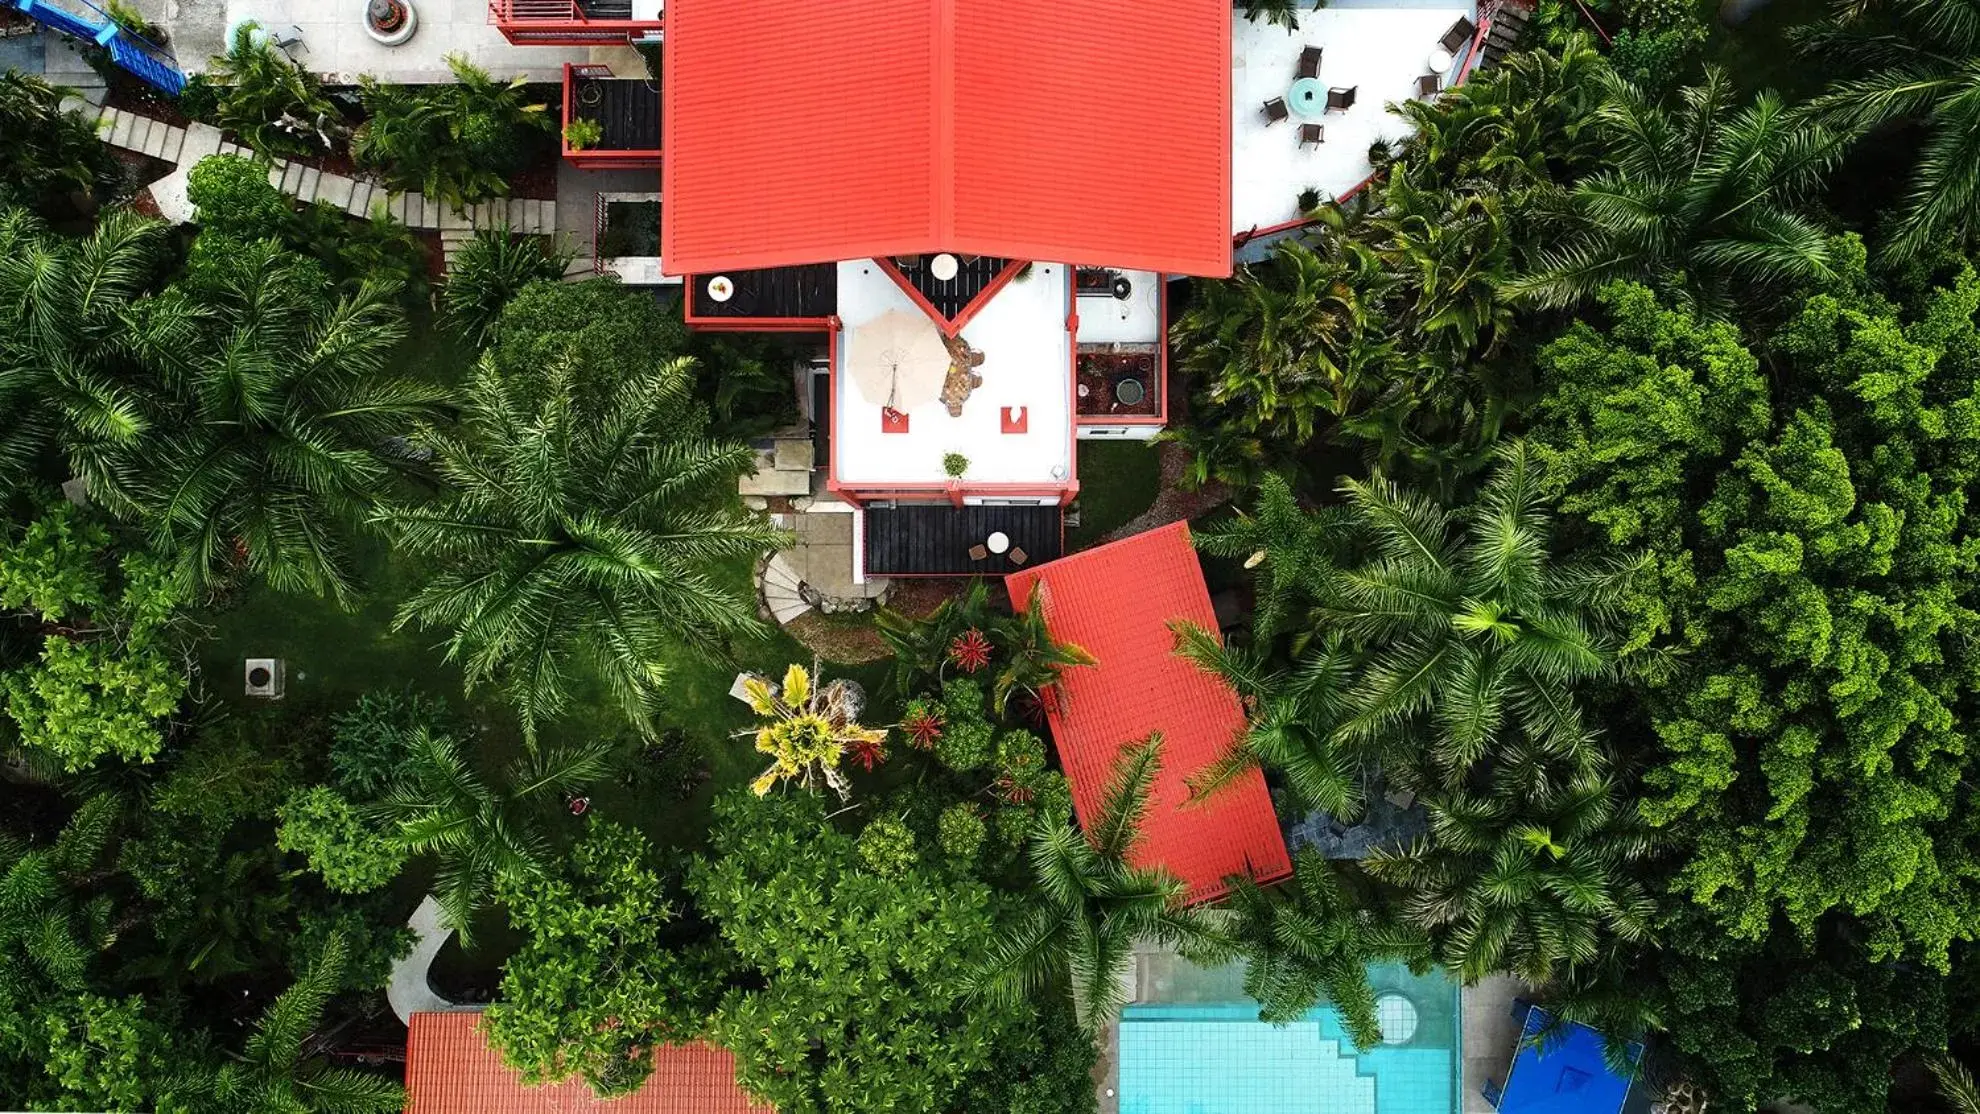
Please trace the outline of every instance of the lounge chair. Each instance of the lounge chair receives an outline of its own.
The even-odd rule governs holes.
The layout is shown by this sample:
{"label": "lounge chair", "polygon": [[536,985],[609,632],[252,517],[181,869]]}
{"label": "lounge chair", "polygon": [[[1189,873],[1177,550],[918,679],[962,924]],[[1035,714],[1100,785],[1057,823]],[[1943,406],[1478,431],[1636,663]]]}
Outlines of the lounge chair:
{"label": "lounge chair", "polygon": [[1322,125],[1310,123],[1300,124],[1299,133],[1299,144],[1302,148],[1307,145],[1320,145],[1324,143],[1324,130]]}
{"label": "lounge chair", "polygon": [[1433,73],[1420,76],[1417,80],[1417,95],[1421,98],[1429,98],[1434,96],[1442,90],[1442,75]]}
{"label": "lounge chair", "polygon": [[1358,86],[1354,87],[1333,87],[1328,90],[1327,98],[1326,111],[1347,111],[1355,104]]}
{"label": "lounge chair", "polygon": [[1460,17],[1445,34],[1440,41],[1440,46],[1447,52],[1455,56],[1472,42],[1476,32],[1476,27],[1467,17]]}
{"label": "lounge chair", "polygon": [[1268,125],[1287,119],[1289,115],[1289,110],[1283,98],[1274,98],[1263,103],[1263,111]]}
{"label": "lounge chair", "polygon": [[1323,49],[1319,47],[1309,46],[1303,49],[1298,62],[1296,77],[1300,79],[1306,79],[1317,78],[1321,65]]}

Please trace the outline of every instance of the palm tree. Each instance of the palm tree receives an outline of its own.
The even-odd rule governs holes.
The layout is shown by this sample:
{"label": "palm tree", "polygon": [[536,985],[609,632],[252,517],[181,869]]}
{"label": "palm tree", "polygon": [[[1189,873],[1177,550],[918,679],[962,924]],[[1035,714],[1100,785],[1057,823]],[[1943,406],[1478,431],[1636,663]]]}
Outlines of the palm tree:
{"label": "palm tree", "polygon": [[1980,1088],[1967,1068],[1952,1058],[1950,1054],[1941,1052],[1926,1056],[1925,1063],[1937,1082],[1940,1095],[1957,1114],[1980,1114]]}
{"label": "palm tree", "polygon": [[311,1043],[326,1006],[339,987],[347,951],[341,935],[331,934],[320,957],[267,1008],[239,1056],[196,1085],[224,1110],[252,1114],[394,1114],[403,1109],[407,1097],[402,1087],[390,1079],[351,1068],[332,1066]]}
{"label": "palm tree", "polygon": [[86,481],[92,498],[115,510],[129,510],[121,459],[155,428],[161,400],[131,355],[128,324],[131,308],[160,271],[166,256],[166,226],[123,209],[111,212],[82,240],[58,237],[25,209],[0,212],[0,414],[0,475],[26,478],[49,450],[60,451],[72,472]]}
{"label": "palm tree", "polygon": [[559,713],[568,703],[572,667],[582,661],[598,669],[623,707],[645,724],[666,679],[665,655],[678,644],[723,657],[726,640],[762,630],[747,593],[743,562],[788,542],[788,535],[738,506],[735,483],[755,461],[747,445],[706,441],[682,416],[693,414],[691,361],[683,358],[612,383],[579,386],[579,369],[566,357],[537,375],[504,376],[486,356],[469,384],[462,426],[456,433],[427,428],[420,437],[452,491],[435,502],[380,511],[404,548],[437,561],[440,569],[399,610],[396,623],[451,628],[447,657],[464,661],[469,683],[500,679],[532,740],[538,723]]}
{"label": "palm tree", "polygon": [[1364,806],[1364,772],[1373,765],[1375,755],[1339,737],[1338,726],[1348,713],[1347,692],[1356,658],[1334,638],[1308,648],[1290,669],[1275,667],[1266,652],[1234,650],[1221,644],[1211,632],[1185,621],[1171,622],[1177,654],[1234,687],[1247,709],[1247,725],[1220,757],[1186,778],[1193,799],[1206,799],[1236,783],[1245,772],[1265,766],[1279,772],[1299,804],[1348,820],[1360,815]]}
{"label": "palm tree", "polygon": [[399,839],[415,854],[431,854],[438,863],[433,891],[446,925],[459,933],[464,945],[471,942],[471,915],[491,902],[498,881],[537,878],[549,862],[550,847],[542,825],[546,807],[607,774],[614,745],[609,741],[532,752],[510,765],[502,789],[491,788],[462,758],[456,741],[422,726],[407,735],[410,775],[401,779],[376,809],[379,816],[395,825]]}
{"label": "palm tree", "polygon": [[1404,101],[1390,107],[1407,123],[1407,133],[1397,146],[1395,162],[1408,164],[1423,188],[1458,192],[1488,190],[1516,201],[1577,177],[1599,159],[1599,146],[1587,121],[1600,97],[1600,75],[1608,65],[1589,37],[1576,32],[1559,49],[1518,52],[1433,99]]}
{"label": "palm tree", "polygon": [[64,111],[63,100],[76,92],[12,68],[0,74],[0,206],[26,205],[52,210],[52,203],[74,194],[107,196],[120,177],[120,168],[97,132],[95,120],[79,111]]}
{"label": "palm tree", "polygon": [[1068,668],[1095,665],[1098,659],[1077,644],[1053,642],[1047,627],[1042,599],[1042,581],[1033,581],[1027,608],[1008,619],[992,625],[991,639],[1005,655],[993,683],[993,705],[999,716],[1004,713],[1012,696],[1020,690],[1039,698],[1057,686],[1061,673]]}
{"label": "palm tree", "polygon": [[[1338,729],[1343,741],[1381,747],[1416,784],[1456,784],[1480,761],[1506,742],[1511,727],[1548,752],[1579,763],[1593,759],[1592,737],[1573,696],[1576,685],[1610,675],[1617,657],[1608,629],[1641,560],[1556,563],[1549,555],[1548,517],[1536,467],[1522,442],[1501,446],[1499,464],[1474,505],[1458,514],[1377,475],[1342,486],[1373,547],[1372,559],[1333,576],[1329,597],[1318,610],[1323,628],[1370,652],[1347,696],[1350,710]],[[1418,768],[1419,751],[1429,759],[1429,770]]]}
{"label": "palm tree", "polygon": [[1764,93],[1743,109],[1724,70],[1708,66],[1702,84],[1682,90],[1680,105],[1672,109],[1611,71],[1601,73],[1602,101],[1592,118],[1605,143],[1604,169],[1580,179],[1554,215],[1566,231],[1542,254],[1538,270],[1507,283],[1506,294],[1542,307],[1567,307],[1584,300],[1612,280],[1639,279],[1687,298],[1705,312],[1722,316],[1737,298],[1831,275],[1827,233],[1820,224],[1796,211],[1840,155],[1840,139],[1828,130],[1790,112],[1776,94]]}
{"label": "palm tree", "polygon": [[239,136],[258,155],[319,155],[333,147],[335,139],[343,135],[342,114],[326,94],[319,78],[276,47],[255,23],[244,22],[235,26],[225,54],[211,58],[201,81],[213,91],[215,123]]}
{"label": "palm tree", "polygon": [[1886,251],[1896,260],[1912,259],[1938,245],[1963,243],[1976,227],[1975,214],[1980,211],[1980,0],[1863,0],[1840,8],[1837,17],[1799,29],[1798,46],[1829,69],[1854,69],[1864,75],[1836,83],[1807,106],[1813,117],[1855,139],[1893,122],[1912,121],[1922,125],[1927,134]]}
{"label": "palm tree", "polygon": [[1131,867],[1126,860],[1138,837],[1159,762],[1160,736],[1153,735],[1123,749],[1090,830],[1084,836],[1070,824],[1040,824],[1032,839],[1030,857],[1036,882],[1035,907],[1027,917],[993,946],[976,980],[977,991],[1005,1001],[1018,1001],[1062,979],[1070,988],[1078,1022],[1090,1033],[1103,1029],[1126,999],[1121,984],[1137,942],[1175,945],[1190,957],[1206,960],[1226,955],[1229,944],[1200,909],[1187,907],[1185,883],[1160,868]]}
{"label": "palm tree", "polygon": [[1404,888],[1404,916],[1430,934],[1436,953],[1448,969],[1468,983],[1502,970],[1540,984],[1567,970],[1596,963],[1612,941],[1635,946],[1648,941],[1655,901],[1637,877],[1654,848],[1652,837],[1629,797],[1606,775],[1589,771],[1562,776],[1558,766],[1533,753],[1496,763],[1486,792],[1452,789],[1424,798],[1432,824],[1428,837],[1405,849],[1379,851],[1363,864],[1371,876]]}
{"label": "palm tree", "polygon": [[74,996],[89,990],[89,965],[116,939],[108,897],[79,901],[78,881],[100,861],[117,813],[115,798],[106,794],[90,799],[76,810],[53,845],[37,848],[0,831],[0,967],[0,1003],[23,1003],[55,995]]}
{"label": "palm tree", "polygon": [[133,344],[139,356],[173,387],[177,400],[172,426],[130,459],[138,511],[185,588],[210,590],[225,585],[243,568],[281,591],[309,591],[355,607],[356,595],[340,529],[365,521],[402,460],[386,452],[388,439],[409,433],[447,397],[446,389],[383,373],[405,329],[390,283],[367,282],[353,295],[328,302],[314,274],[273,241],[254,242],[197,281],[173,287],[136,314]]}
{"label": "palm tree", "polygon": [[1301,506],[1290,482],[1282,475],[1270,472],[1260,479],[1253,510],[1238,509],[1233,517],[1221,523],[1207,523],[1191,530],[1197,548],[1219,558],[1239,560],[1255,574],[1255,604],[1249,621],[1253,639],[1263,646],[1280,634],[1304,625],[1305,609],[1324,595],[1331,573],[1352,556],[1357,539],[1355,519],[1347,508],[1332,506],[1311,510]]}
{"label": "palm tree", "polygon": [[1376,1009],[1376,995],[1367,978],[1367,963],[1386,956],[1408,957],[1422,954],[1424,942],[1420,935],[1378,924],[1368,909],[1358,909],[1345,892],[1335,867],[1310,847],[1294,855],[1294,878],[1268,891],[1241,874],[1230,878],[1231,933],[1238,953],[1247,961],[1244,992],[1260,1003],[1260,1019],[1277,1025],[1297,1021],[1325,999],[1337,1008],[1357,1048],[1367,1050],[1382,1040]]}
{"label": "palm tree", "polygon": [[867,728],[857,721],[864,700],[855,686],[845,680],[824,683],[816,662],[809,671],[795,663],[788,667],[781,686],[774,688],[761,676],[746,679],[743,690],[752,709],[766,721],[757,728],[736,737],[753,739],[756,751],[772,757],[772,765],[752,783],[752,790],[761,797],[782,780],[794,780],[808,788],[820,779],[844,801],[849,798],[850,787],[840,768],[847,756],[862,756],[868,769],[885,754],[886,728]]}
{"label": "palm tree", "polygon": [[1194,450],[1197,483],[1212,479],[1250,483],[1274,459],[1313,439],[1325,420],[1349,427],[1385,407],[1408,405],[1413,396],[1409,377],[1397,374],[1397,350],[1382,307],[1397,280],[1375,249],[1348,233],[1349,214],[1328,204],[1315,212],[1321,226],[1311,235],[1280,240],[1266,262],[1240,265],[1230,280],[1201,283],[1173,329],[1175,345],[1197,387],[1197,403],[1209,412],[1174,436]]}

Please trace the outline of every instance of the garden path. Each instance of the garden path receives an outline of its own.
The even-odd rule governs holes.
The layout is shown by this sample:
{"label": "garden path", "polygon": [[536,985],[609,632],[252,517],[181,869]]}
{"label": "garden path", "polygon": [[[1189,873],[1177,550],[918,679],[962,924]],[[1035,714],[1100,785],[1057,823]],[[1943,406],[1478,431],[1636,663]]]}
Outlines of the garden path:
{"label": "garden path", "polygon": [[482,1010],[482,1005],[455,1003],[434,991],[428,977],[429,968],[454,931],[441,925],[439,904],[429,894],[422,901],[407,923],[417,938],[412,952],[393,965],[387,992],[389,1003],[402,1022],[408,1022],[412,1014],[418,1012],[469,1012]]}
{"label": "garden path", "polygon": [[[557,231],[556,201],[509,198],[480,203],[460,213],[441,201],[418,193],[393,192],[373,179],[325,172],[297,161],[275,159],[267,164],[270,183],[301,202],[324,202],[357,217],[371,218],[380,208],[412,230],[438,230],[448,260],[477,230],[505,225],[520,234],[551,235]],[[100,132],[108,144],[175,165],[174,171],[146,187],[161,216],[174,223],[191,223],[194,211],[186,193],[189,170],[201,160],[215,154],[254,157],[252,151],[227,141],[219,129],[196,122],[184,127],[126,110],[71,98],[64,107],[97,114]]]}

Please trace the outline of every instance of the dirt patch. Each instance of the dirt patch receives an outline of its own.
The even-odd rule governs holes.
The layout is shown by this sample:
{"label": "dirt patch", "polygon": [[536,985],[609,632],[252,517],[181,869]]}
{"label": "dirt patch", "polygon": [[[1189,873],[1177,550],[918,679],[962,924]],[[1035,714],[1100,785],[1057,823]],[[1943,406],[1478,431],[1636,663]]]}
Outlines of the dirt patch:
{"label": "dirt patch", "polygon": [[972,578],[922,577],[895,579],[885,605],[892,610],[912,619],[926,618],[943,601],[960,595],[968,589]]}
{"label": "dirt patch", "polygon": [[1182,490],[1179,482],[1189,463],[1189,449],[1174,442],[1160,445],[1160,492],[1151,508],[1108,533],[1102,543],[1128,537],[1175,522],[1194,518],[1231,500],[1233,493],[1227,485],[1213,481],[1196,490]]}
{"label": "dirt patch", "polygon": [[824,661],[838,664],[855,665],[886,659],[891,656],[891,652],[876,630],[871,615],[826,614],[812,611],[796,617],[784,626],[785,631]]}

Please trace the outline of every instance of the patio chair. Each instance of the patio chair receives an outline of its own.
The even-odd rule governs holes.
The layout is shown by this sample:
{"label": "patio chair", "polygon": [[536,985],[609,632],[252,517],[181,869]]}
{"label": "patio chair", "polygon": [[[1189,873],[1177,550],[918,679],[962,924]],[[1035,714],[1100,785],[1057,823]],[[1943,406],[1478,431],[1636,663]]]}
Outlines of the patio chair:
{"label": "patio chair", "polygon": [[1324,132],[1323,125],[1307,123],[1300,125],[1299,133],[1299,147],[1324,144]]}
{"label": "patio chair", "polygon": [[1029,559],[1028,555],[1023,548],[1015,545],[1008,551],[1007,557],[1013,566],[1021,567],[1027,563]]}
{"label": "patio chair", "polygon": [[1308,46],[1303,49],[1298,62],[1296,78],[1303,79],[1317,78],[1321,65],[1323,49],[1315,46]]}
{"label": "patio chair", "polygon": [[1439,44],[1445,52],[1456,55],[1471,43],[1477,29],[1468,17],[1460,17],[1443,36]]}
{"label": "patio chair", "polygon": [[1417,94],[1419,98],[1430,98],[1435,96],[1442,90],[1442,74],[1430,73],[1420,76],[1417,80]]}
{"label": "patio chair", "polygon": [[1355,103],[1359,86],[1353,87],[1333,87],[1328,90],[1327,98],[1326,111],[1348,111]]}
{"label": "patio chair", "polygon": [[978,544],[971,547],[968,552],[971,560],[974,562],[981,562],[987,560],[988,555],[988,550],[986,546],[982,544]]}
{"label": "patio chair", "polygon": [[1267,125],[1286,120],[1289,116],[1289,109],[1282,97],[1276,97],[1264,102],[1263,109]]}

